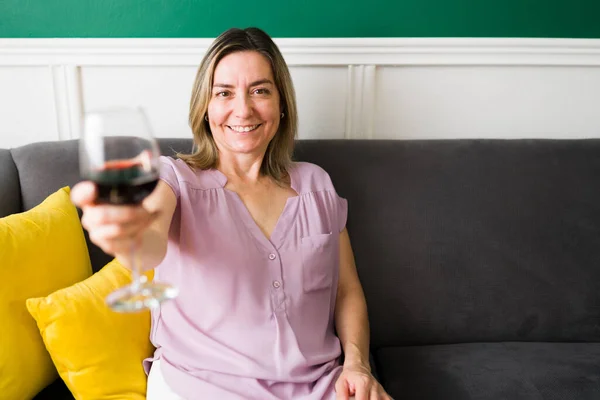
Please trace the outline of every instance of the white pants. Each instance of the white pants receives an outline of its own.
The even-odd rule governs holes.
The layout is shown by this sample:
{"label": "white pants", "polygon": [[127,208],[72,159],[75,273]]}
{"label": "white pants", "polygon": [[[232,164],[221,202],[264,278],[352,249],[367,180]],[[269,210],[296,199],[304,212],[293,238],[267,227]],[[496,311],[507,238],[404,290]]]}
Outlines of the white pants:
{"label": "white pants", "polygon": [[[164,380],[160,366],[160,359],[153,362],[149,374],[147,384],[147,395],[146,400],[185,400],[173,392],[173,391]],[[351,396],[349,400],[354,400],[355,396]]]}
{"label": "white pants", "polygon": [[160,365],[160,359],[153,362],[150,370],[147,382],[147,400],[183,400],[183,398],[179,397],[167,384],[164,379]]}

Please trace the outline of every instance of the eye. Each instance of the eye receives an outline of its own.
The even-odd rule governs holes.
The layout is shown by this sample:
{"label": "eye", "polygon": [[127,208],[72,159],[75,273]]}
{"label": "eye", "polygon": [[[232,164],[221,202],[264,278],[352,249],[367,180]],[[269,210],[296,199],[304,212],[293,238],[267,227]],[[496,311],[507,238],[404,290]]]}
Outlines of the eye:
{"label": "eye", "polygon": [[254,93],[258,95],[266,95],[270,94],[270,91],[268,89],[264,88],[258,88],[254,90]]}
{"label": "eye", "polygon": [[215,92],[215,97],[228,97],[232,94],[228,91],[220,91],[216,93]]}

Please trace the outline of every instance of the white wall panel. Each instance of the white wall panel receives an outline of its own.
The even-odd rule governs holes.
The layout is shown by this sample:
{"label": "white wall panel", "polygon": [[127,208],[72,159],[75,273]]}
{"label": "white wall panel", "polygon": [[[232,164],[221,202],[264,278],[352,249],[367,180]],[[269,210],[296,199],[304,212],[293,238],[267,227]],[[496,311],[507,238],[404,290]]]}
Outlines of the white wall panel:
{"label": "white wall panel", "polygon": [[[141,106],[146,110],[157,137],[192,137],[187,121],[189,102],[196,71],[194,67],[157,67],[127,66],[125,67],[83,67],[81,73],[84,111],[115,106]],[[296,67],[290,69],[297,94],[300,130],[299,138],[344,138],[344,125],[346,101],[347,67]]]}
{"label": "white wall panel", "polygon": [[[301,138],[391,139],[518,138],[600,138],[600,39],[444,38],[285,38],[275,39],[290,67],[297,93]],[[145,107],[158,137],[189,137],[188,112],[190,94],[198,63],[212,39],[0,39],[0,148],[47,140],[64,140],[78,136],[82,113],[88,110],[122,105]]]}
{"label": "white wall panel", "polygon": [[0,148],[10,148],[38,141],[59,140],[55,108],[55,95],[53,87],[52,70],[48,67],[0,67]]}
{"label": "white wall panel", "polygon": [[299,116],[299,138],[306,139],[316,139],[321,138],[340,139],[344,138],[347,95],[347,67],[291,67],[290,69],[296,93]]}
{"label": "white wall panel", "polygon": [[600,68],[578,67],[539,67],[523,66],[501,67],[496,66],[446,67],[404,66],[399,68],[383,67],[378,69],[376,81],[376,97],[374,138],[428,139],[437,138],[583,138],[600,136],[600,113],[598,109],[600,90]]}
{"label": "white wall panel", "polygon": [[196,72],[196,67],[166,67],[134,66],[112,67],[106,67],[83,67],[81,73],[83,100],[83,107],[85,111],[120,106],[138,106],[144,108],[149,118],[154,132],[157,137],[193,137],[188,124],[188,113],[192,87]]}

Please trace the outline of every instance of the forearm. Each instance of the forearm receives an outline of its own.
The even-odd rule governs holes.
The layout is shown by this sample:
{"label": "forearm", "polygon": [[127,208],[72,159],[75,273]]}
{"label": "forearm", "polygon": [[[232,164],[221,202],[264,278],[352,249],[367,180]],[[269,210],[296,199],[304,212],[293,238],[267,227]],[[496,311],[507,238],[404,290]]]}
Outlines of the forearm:
{"label": "forearm", "polygon": [[337,333],[343,349],[345,358],[344,363],[345,366],[354,365],[360,365],[370,370],[369,357],[369,343],[370,339],[367,309],[362,287],[358,286],[344,293],[339,293],[336,305],[335,321]]}

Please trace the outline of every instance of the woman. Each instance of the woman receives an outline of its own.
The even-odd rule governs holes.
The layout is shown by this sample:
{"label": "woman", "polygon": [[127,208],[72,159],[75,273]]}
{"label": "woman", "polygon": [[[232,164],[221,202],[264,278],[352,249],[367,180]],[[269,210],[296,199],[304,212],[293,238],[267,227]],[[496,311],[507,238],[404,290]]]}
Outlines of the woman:
{"label": "woman", "polygon": [[120,260],[126,260],[132,239],[142,241],[143,266],[155,269],[155,278],[179,287],[180,296],[152,311],[151,339],[156,348],[155,356],[145,364],[149,371],[147,399],[334,399],[386,399],[390,398],[371,374],[368,356],[369,341],[366,305],[354,262],[346,225],[346,201],[338,197],[326,171],[310,163],[292,163],[291,158],[297,127],[297,112],[291,77],[282,55],[270,37],[258,28],[230,29],[216,39],[202,61],[195,81],[190,108],[190,122],[197,150],[176,160],[162,156],[161,181],[142,206],[118,206],[94,205],[95,189],[88,181],[73,188],[73,201],[84,210],[82,221],[94,243]]}

